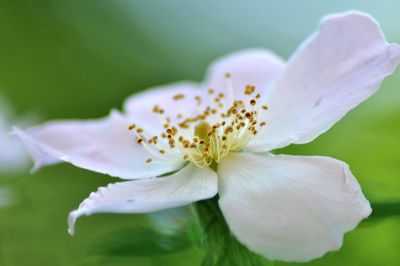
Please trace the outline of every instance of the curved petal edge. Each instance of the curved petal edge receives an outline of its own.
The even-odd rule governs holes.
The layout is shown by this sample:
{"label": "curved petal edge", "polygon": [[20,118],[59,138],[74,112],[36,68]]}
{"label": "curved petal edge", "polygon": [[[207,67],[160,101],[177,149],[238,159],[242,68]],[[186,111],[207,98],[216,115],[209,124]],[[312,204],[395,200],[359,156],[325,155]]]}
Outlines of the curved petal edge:
{"label": "curved petal edge", "polygon": [[89,216],[95,213],[146,213],[185,205],[197,201],[213,197],[217,194],[217,176],[215,172],[209,168],[197,168],[194,164],[190,164],[176,173],[169,176],[157,178],[144,179],[132,181],[128,181],[110,184],[106,187],[100,187],[97,192],[90,193],[90,196],[81,203],[78,209],[71,212],[68,217],[69,233],[74,235],[74,226],[77,218],[83,215]]}
{"label": "curved petal edge", "polygon": [[286,146],[292,143],[297,144],[308,143],[326,131],[342,118],[349,111],[365,100],[377,91],[385,77],[392,74],[400,61],[400,47],[396,44],[388,44],[385,39],[376,21],[368,15],[357,12],[347,12],[327,16],[322,19],[318,30],[303,43],[289,60],[286,68],[278,80],[265,102],[269,107],[262,120],[267,122],[267,126],[260,130],[259,135],[250,143],[248,148],[253,151],[266,151]]}
{"label": "curved petal edge", "polygon": [[51,122],[23,131],[15,127],[13,133],[21,139],[30,152],[34,162],[33,172],[46,165],[62,161],[68,162],[78,167],[121,178],[128,179],[135,179],[156,176],[176,170],[183,166],[182,162],[168,164],[154,162],[150,164],[146,163],[146,159],[152,156],[142,146],[136,143],[137,136],[132,131],[128,130],[128,126],[132,123],[128,118],[116,111],[112,111],[109,117],[93,120],[81,120],[59,121]]}
{"label": "curved petal edge", "polygon": [[358,183],[350,171],[348,165],[333,158],[313,156],[275,156],[245,153],[232,155],[219,164],[218,171],[220,178],[219,192],[220,196],[219,205],[232,232],[242,243],[255,252],[261,254],[267,258],[288,261],[305,262],[322,256],[328,252],[339,249],[342,245],[344,233],[353,230],[361,220],[369,216],[372,210],[369,203],[364,196]]}

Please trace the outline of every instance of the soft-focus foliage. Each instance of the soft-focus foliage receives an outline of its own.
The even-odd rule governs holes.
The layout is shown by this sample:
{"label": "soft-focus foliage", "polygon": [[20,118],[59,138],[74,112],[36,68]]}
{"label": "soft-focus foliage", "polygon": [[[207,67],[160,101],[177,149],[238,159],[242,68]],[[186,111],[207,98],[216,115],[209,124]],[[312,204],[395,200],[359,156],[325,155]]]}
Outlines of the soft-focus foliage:
{"label": "soft-focus foliage", "polygon": [[[3,35],[0,45],[0,90],[15,106],[19,115],[33,110],[41,113],[44,120],[56,118],[85,118],[101,116],[115,106],[120,106],[124,98],[134,92],[155,85],[183,79],[199,80],[211,60],[230,51],[250,47],[268,47],[286,59],[302,39],[311,32],[322,15],[349,9],[358,9],[370,13],[380,22],[388,41],[400,43],[398,10],[400,3],[393,1],[340,1],[320,3],[299,1],[276,2],[256,1],[233,4],[229,2],[202,1],[197,3],[138,1],[83,1],[75,2],[51,0],[41,1],[15,1],[7,0],[0,3],[0,23]],[[163,255],[128,257],[120,255],[105,258],[89,251],[107,234],[137,225],[148,228],[148,218],[143,215],[104,215],[100,218],[82,218],[77,236],[69,237],[67,233],[66,216],[91,191],[116,179],[65,165],[59,165],[42,170],[31,176],[25,174],[17,178],[0,178],[0,187],[11,187],[19,194],[18,203],[11,208],[0,209],[0,265],[178,265],[199,264],[204,254],[194,247]],[[399,70],[386,80],[378,93],[349,114],[329,131],[311,144],[287,147],[279,153],[331,156],[347,162],[358,179],[366,195],[376,207],[376,217],[364,222],[358,229],[346,235],[344,247],[339,251],[312,262],[307,265],[397,265],[400,261],[400,220],[399,216],[400,186],[400,145]],[[129,243],[131,233],[120,233],[120,243]],[[291,265],[284,263],[277,263],[274,265]]]}

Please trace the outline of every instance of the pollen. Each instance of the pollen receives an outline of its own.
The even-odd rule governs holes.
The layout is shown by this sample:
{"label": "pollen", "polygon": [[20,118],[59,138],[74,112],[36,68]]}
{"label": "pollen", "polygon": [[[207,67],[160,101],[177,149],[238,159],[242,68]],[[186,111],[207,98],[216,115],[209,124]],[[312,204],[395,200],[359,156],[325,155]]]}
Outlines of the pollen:
{"label": "pollen", "polygon": [[[244,87],[239,99],[234,94],[232,80],[226,79],[226,88],[208,89],[208,95],[188,97],[181,93],[172,96],[173,100],[177,101],[178,115],[168,116],[172,110],[162,108],[162,101],[151,110],[159,116],[161,132],[150,138],[143,129],[132,124],[127,128],[135,130],[136,142],[141,145],[153,156],[144,162],[149,163],[169,163],[189,161],[200,167],[205,167],[218,162],[226,157],[229,153],[242,150],[260,131],[262,127],[268,124],[264,121],[260,121],[260,114],[269,108],[265,105],[260,105],[261,95],[252,84]],[[198,109],[197,114],[187,115],[188,111],[182,108],[183,102],[187,106],[192,105]],[[226,73],[224,78],[231,78],[231,73]]]}
{"label": "pollen", "polygon": [[185,98],[184,94],[178,94],[172,97],[174,98],[172,99],[177,100]]}

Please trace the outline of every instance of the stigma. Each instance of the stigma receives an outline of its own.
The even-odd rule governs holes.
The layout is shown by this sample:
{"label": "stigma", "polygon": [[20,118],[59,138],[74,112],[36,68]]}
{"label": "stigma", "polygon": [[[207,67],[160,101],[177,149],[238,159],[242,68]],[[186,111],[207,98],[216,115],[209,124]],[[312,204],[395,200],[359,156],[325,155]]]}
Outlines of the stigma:
{"label": "stigma", "polygon": [[[147,136],[142,128],[138,127],[134,124],[130,125],[128,129],[134,131],[136,138],[136,143],[143,146],[153,157],[146,160],[146,163],[173,163],[181,161],[189,161],[200,167],[205,167],[209,166],[213,163],[217,163],[224,158],[230,153],[242,150],[253,137],[257,135],[261,127],[266,125],[266,121],[259,121],[260,113],[268,110],[268,106],[259,104],[260,94],[256,92],[255,86],[250,85],[244,86],[242,93],[246,96],[236,100],[232,89],[231,74],[226,72],[225,77],[227,81],[226,91],[228,95],[221,93],[216,94],[214,89],[209,89],[207,99],[196,96],[192,100],[199,108],[198,114],[190,117],[185,117],[181,114],[178,114],[178,119],[175,123],[167,116],[168,112],[158,105],[154,106],[153,112],[160,116],[160,121],[164,130],[157,135],[151,136]],[[186,97],[184,94],[172,95],[174,101],[178,102]]]}

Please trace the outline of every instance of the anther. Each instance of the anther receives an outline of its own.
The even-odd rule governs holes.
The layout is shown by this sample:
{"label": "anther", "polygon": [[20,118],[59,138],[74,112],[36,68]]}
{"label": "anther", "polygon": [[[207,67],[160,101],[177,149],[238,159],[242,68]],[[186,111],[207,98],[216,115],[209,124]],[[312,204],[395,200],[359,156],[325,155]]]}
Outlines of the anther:
{"label": "anther", "polygon": [[136,126],[137,125],[133,124],[129,126],[128,129],[131,130],[135,128]]}
{"label": "anther", "polygon": [[197,105],[200,106],[201,104],[201,100],[200,96],[195,96],[195,100],[197,101]]}
{"label": "anther", "polygon": [[146,160],[146,163],[148,163],[152,162],[152,158],[150,158]]}
{"label": "anther", "polygon": [[176,100],[183,99],[185,97],[184,94],[178,94],[172,97],[174,98],[172,99]]}

